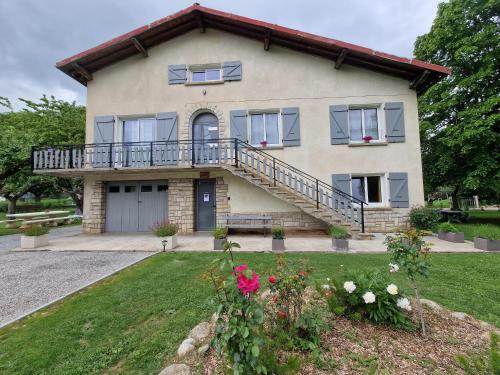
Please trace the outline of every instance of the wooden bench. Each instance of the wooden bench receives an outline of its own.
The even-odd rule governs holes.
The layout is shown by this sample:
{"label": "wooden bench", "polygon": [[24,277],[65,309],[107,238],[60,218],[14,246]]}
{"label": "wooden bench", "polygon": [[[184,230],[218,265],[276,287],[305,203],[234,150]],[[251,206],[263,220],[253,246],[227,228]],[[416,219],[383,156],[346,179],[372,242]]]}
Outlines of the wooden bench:
{"label": "wooden bench", "polygon": [[228,214],[224,216],[226,222],[225,226],[229,229],[263,229],[265,236],[267,229],[271,228],[270,220],[271,221],[273,216],[266,215],[244,214]]}

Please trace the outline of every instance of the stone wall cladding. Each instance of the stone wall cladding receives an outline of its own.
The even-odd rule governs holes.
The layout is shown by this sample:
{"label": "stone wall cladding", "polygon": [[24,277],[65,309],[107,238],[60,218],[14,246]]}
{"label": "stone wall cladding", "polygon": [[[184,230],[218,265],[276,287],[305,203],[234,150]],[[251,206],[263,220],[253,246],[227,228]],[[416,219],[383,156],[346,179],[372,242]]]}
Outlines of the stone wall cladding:
{"label": "stone wall cladding", "polygon": [[92,191],[90,199],[91,200],[89,208],[84,213],[82,223],[82,229],[84,233],[94,234],[99,233],[103,233],[105,230],[105,220],[106,198],[106,183],[103,181],[94,181],[92,185]]}
{"label": "stone wall cladding", "polygon": [[179,227],[179,233],[192,233],[195,229],[195,195],[194,180],[189,178],[170,178],[168,181],[169,190],[168,191],[168,211],[169,221],[176,223]]}
{"label": "stone wall cladding", "polygon": [[394,232],[400,230],[408,229],[409,208],[374,208],[372,209],[365,209],[364,213],[365,215],[365,229],[367,232],[382,233]]}
{"label": "stone wall cladding", "polygon": [[[301,211],[294,211],[290,212],[251,212],[239,213],[245,215],[251,214],[260,215],[267,215],[272,216],[271,225],[274,227],[283,227],[288,229],[301,230],[309,230],[325,229],[329,226],[322,221],[315,218]],[[231,213],[234,214],[240,214],[238,213]]]}
{"label": "stone wall cladding", "polygon": [[224,226],[226,222],[224,218],[225,215],[230,213],[230,206],[228,198],[228,185],[224,183],[224,179],[221,177],[216,178],[216,226]]}

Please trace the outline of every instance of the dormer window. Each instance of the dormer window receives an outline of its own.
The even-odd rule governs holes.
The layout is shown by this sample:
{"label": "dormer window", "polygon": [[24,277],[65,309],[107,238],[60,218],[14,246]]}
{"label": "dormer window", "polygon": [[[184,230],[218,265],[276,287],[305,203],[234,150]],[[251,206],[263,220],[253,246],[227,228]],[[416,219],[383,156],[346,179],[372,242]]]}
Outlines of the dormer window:
{"label": "dormer window", "polygon": [[204,66],[197,65],[189,67],[189,82],[193,83],[212,82],[218,82],[222,80],[221,68],[220,64],[213,64]]}

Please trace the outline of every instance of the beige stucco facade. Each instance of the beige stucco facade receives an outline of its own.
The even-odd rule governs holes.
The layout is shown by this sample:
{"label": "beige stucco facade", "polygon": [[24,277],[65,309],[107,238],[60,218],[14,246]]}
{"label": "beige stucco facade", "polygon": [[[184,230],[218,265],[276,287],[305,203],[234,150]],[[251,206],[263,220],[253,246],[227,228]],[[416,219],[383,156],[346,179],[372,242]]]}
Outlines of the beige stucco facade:
{"label": "beige stucco facade", "polygon": [[[174,112],[178,113],[179,139],[189,139],[191,122],[196,113],[207,110],[212,112],[219,118],[219,138],[229,137],[229,111],[234,110],[266,110],[297,106],[300,110],[300,146],[266,150],[272,155],[330,184],[332,174],[347,173],[361,175],[386,175],[391,172],[407,172],[410,206],[424,203],[416,91],[409,89],[408,80],[345,64],[338,71],[331,60],[273,45],[266,52],[261,42],[208,28],[206,32],[192,31],[149,50],[147,59],[138,55],[114,64],[94,73],[92,81],[88,82],[87,98],[86,143],[93,143],[94,116],[113,115],[118,119],[129,116],[153,115],[160,112]],[[404,102],[406,142],[360,145],[330,145],[329,105],[382,105],[387,102]],[[299,212],[297,208],[271,196],[235,176],[222,171],[211,171],[210,178],[221,177],[226,185],[229,198],[228,211],[241,213],[250,212]],[[243,72],[241,81],[199,85],[169,85],[167,78],[168,64],[199,64],[218,63],[231,60],[241,60]],[[95,200],[95,190],[99,181],[135,179],[167,179],[180,178],[179,172],[165,172],[150,174],[146,169],[142,175],[129,175],[118,172],[85,177],[85,213],[91,212]],[[370,220],[372,230],[390,230],[404,223],[407,209],[390,210],[387,198],[388,180],[382,179],[384,203],[376,209],[377,215],[390,215],[389,220]],[[121,142],[123,137],[119,120],[115,123],[114,142]],[[183,173],[182,178],[200,178],[197,172]],[[384,125],[382,110],[379,124]]]}

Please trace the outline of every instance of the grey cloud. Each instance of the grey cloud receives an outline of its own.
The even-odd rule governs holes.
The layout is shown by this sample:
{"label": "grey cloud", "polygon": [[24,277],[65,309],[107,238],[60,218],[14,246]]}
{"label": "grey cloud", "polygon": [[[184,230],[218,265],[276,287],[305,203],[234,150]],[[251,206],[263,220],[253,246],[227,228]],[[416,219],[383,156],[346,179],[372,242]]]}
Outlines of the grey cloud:
{"label": "grey cloud", "polygon": [[[140,1],[122,0],[1,0],[0,6],[0,95],[14,99],[18,97],[37,99],[43,94],[54,95],[58,98],[85,104],[85,88],[54,68],[55,62],[191,5],[193,1],[144,0]],[[202,5],[357,44],[392,54],[411,57],[416,36],[428,32],[434,18],[439,0],[273,0],[232,1],[206,0]]]}

